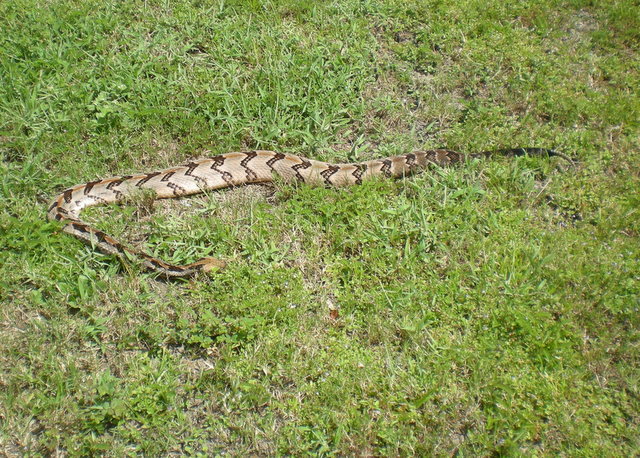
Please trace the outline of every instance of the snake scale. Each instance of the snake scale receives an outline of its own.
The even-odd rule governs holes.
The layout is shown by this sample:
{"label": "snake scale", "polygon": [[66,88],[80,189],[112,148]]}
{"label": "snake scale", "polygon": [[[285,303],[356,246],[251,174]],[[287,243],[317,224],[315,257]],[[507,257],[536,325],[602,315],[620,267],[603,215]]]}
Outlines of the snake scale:
{"label": "snake scale", "polygon": [[299,181],[310,185],[339,186],[359,185],[365,180],[377,177],[403,177],[424,169],[430,165],[445,166],[460,164],[470,159],[495,155],[517,156],[528,155],[557,156],[573,162],[568,156],[552,150],[537,148],[515,148],[466,155],[453,151],[441,149],[421,151],[357,163],[335,164],[305,158],[300,156],[270,151],[260,151],[234,152],[194,161],[178,166],[155,172],[109,178],[76,185],[59,194],[48,209],[48,218],[64,224],[63,231],[91,244],[104,253],[122,257],[128,253],[140,258],[146,267],[165,277],[186,277],[218,267],[224,267],[225,262],[214,258],[204,258],[187,265],[172,265],[146,253],[126,246],[103,232],[82,221],[78,216],[85,207],[121,202],[139,190],[149,190],[154,192],[157,199],[179,197],[217,189],[253,183],[272,182],[275,175],[287,182]]}

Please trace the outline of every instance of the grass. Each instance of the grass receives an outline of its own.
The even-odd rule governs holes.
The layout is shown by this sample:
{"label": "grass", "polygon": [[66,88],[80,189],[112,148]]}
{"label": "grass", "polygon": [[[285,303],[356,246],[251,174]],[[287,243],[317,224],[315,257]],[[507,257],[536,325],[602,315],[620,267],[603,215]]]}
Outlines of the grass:
{"label": "grass", "polygon": [[[639,139],[640,99],[639,14],[634,1],[542,0],[503,3],[376,0],[319,2],[195,1],[89,2],[19,0],[0,3],[0,301],[0,451],[8,455],[180,454],[449,455],[634,455],[640,449],[638,317],[640,290]],[[345,190],[286,185],[241,188],[152,206],[144,201],[87,213],[98,226],[173,261],[188,262],[210,254],[230,261],[226,271],[185,282],[161,282],[133,262],[123,264],[59,233],[59,225],[44,220],[49,199],[67,186],[106,176],[163,168],[193,158],[245,148],[274,149],[331,161],[352,161],[441,146],[468,152],[511,146],[550,146],[581,159],[577,169],[561,169],[559,161],[534,158],[474,162],[454,170],[433,170],[411,179],[373,182]]]}

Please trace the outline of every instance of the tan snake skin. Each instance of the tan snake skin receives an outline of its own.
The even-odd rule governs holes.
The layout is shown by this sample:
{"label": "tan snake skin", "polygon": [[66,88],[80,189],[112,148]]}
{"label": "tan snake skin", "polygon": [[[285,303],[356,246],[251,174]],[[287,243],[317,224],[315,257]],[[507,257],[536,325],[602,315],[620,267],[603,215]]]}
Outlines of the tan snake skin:
{"label": "tan snake skin", "polygon": [[337,186],[357,185],[373,177],[403,177],[426,168],[431,164],[446,166],[463,162],[469,158],[486,157],[496,154],[511,156],[532,155],[559,156],[571,162],[569,157],[551,150],[536,148],[520,148],[479,153],[467,156],[453,151],[442,149],[416,152],[358,163],[334,164],[309,159],[295,155],[266,151],[233,152],[191,162],[164,170],[150,173],[109,178],[78,185],[64,191],[55,198],[48,210],[48,219],[64,222],[63,231],[92,244],[104,253],[122,256],[129,253],[141,258],[147,268],[158,272],[165,277],[187,277],[199,272],[205,272],[217,267],[225,267],[225,262],[214,258],[205,258],[184,266],[169,264],[148,254],[128,247],[79,219],[80,212],[87,207],[120,202],[140,189],[153,191],[157,199],[184,196],[212,190],[252,183],[271,182],[275,174],[288,182],[298,181],[312,185]]}

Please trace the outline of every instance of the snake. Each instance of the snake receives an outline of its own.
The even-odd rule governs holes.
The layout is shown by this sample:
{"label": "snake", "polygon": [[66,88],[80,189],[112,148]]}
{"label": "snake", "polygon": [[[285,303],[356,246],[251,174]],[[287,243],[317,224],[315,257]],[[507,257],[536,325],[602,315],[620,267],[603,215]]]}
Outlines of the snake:
{"label": "snake", "polygon": [[175,198],[225,188],[255,183],[273,182],[276,177],[286,182],[300,182],[309,185],[333,187],[360,185],[363,181],[378,178],[398,178],[408,176],[432,166],[445,167],[463,163],[473,159],[497,155],[510,156],[556,156],[573,163],[573,159],[563,153],[543,148],[513,148],[488,151],[468,155],[447,149],[438,149],[414,152],[356,163],[332,163],[315,160],[292,154],[260,150],[227,153],[188,162],[181,165],[154,172],[114,177],[92,181],[66,189],[56,196],[48,209],[48,219],[63,223],[62,231],[88,243],[103,253],[125,259],[128,254],[141,261],[144,267],[168,278],[189,277],[201,272],[207,272],[226,267],[226,262],[220,259],[207,257],[186,265],[170,264],[145,252],[126,245],[80,219],[80,214],[83,209],[91,206],[121,203],[141,190],[149,192],[153,199]]}

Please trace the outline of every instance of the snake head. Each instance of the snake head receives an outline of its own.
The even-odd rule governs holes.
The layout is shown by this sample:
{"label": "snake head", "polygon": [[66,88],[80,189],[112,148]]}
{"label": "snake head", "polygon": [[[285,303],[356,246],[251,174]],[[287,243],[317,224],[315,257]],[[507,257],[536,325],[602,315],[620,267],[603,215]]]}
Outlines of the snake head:
{"label": "snake head", "polygon": [[220,259],[209,257],[203,258],[195,262],[188,267],[198,268],[201,272],[207,272],[224,269],[228,263]]}

